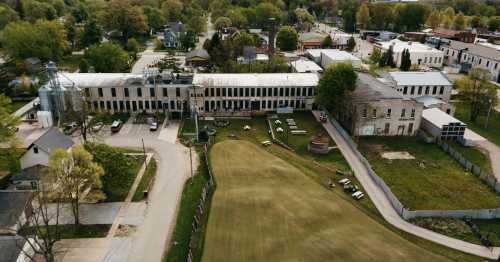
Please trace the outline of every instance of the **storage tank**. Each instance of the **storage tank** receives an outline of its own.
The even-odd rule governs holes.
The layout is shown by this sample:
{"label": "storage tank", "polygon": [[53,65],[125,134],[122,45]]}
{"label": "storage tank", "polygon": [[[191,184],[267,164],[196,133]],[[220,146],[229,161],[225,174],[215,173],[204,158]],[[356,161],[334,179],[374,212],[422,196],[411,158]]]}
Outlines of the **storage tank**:
{"label": "storage tank", "polygon": [[38,111],[37,114],[38,122],[41,126],[43,128],[47,128],[53,126],[52,113],[49,111]]}
{"label": "storage tank", "polygon": [[51,101],[51,92],[52,90],[45,85],[38,90],[38,94],[40,99],[40,106],[42,111],[52,111]]}

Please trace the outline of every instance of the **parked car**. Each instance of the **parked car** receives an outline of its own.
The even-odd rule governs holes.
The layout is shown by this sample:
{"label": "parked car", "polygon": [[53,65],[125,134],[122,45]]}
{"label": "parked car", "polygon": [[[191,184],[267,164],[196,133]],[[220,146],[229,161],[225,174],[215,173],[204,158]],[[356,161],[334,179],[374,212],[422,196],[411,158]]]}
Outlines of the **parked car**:
{"label": "parked car", "polygon": [[156,131],[158,128],[158,123],[156,122],[152,122],[150,125],[150,131]]}
{"label": "parked car", "polygon": [[72,123],[68,123],[64,125],[64,129],[63,130],[64,134],[69,135],[70,135],[74,132],[76,131],[77,127],[77,123],[75,122],[70,122]]}
{"label": "parked car", "polygon": [[101,130],[104,125],[103,122],[99,122],[95,124],[92,127],[92,131],[97,132]]}
{"label": "parked car", "polygon": [[356,192],[352,194],[352,197],[358,200],[364,197],[364,193],[360,191],[356,191]]}
{"label": "parked car", "polygon": [[325,123],[327,122],[327,118],[325,114],[323,113],[321,113],[319,118],[320,120],[320,122]]}
{"label": "parked car", "polygon": [[350,180],[348,178],[344,178],[340,180],[339,179],[338,183],[343,185],[347,183],[350,183]]}
{"label": "parked car", "polygon": [[116,120],[115,122],[114,120],[111,126],[111,132],[114,133],[119,132],[122,127],[122,123],[121,120]]}

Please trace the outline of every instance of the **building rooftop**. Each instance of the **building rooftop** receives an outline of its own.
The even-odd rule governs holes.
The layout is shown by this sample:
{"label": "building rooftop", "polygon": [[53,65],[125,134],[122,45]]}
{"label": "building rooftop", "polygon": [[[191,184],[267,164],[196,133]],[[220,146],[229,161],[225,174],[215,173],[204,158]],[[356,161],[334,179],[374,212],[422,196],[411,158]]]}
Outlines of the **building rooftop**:
{"label": "building rooftop", "polygon": [[446,75],[441,72],[390,72],[389,74],[391,78],[395,81],[398,86],[425,86],[429,85],[434,86],[451,86],[452,84],[450,80],[448,79]]}
{"label": "building rooftop", "polygon": [[466,49],[468,53],[497,61],[500,61],[500,51],[495,48],[489,47],[488,46],[462,42],[451,40],[444,40],[444,45],[448,46],[453,49],[458,50]]}
{"label": "building rooftop", "polygon": [[49,154],[55,149],[61,148],[66,150],[73,146],[74,143],[72,139],[60,132],[57,128],[50,128],[41,136],[30,145],[30,147],[34,145],[41,149]]}
{"label": "building rooftop", "polygon": [[353,93],[353,101],[376,101],[382,99],[403,99],[403,96],[386,83],[385,83],[374,77],[368,74],[364,73],[358,73],[358,78],[356,88]]}
{"label": "building rooftop", "polygon": [[307,59],[300,59],[289,63],[294,69],[296,72],[301,73],[321,72],[324,70],[314,62]]}
{"label": "building rooftop", "polygon": [[306,41],[323,41],[326,36],[328,36],[327,34],[312,32],[306,32],[304,33],[300,33],[299,36],[299,41],[303,42]]}
{"label": "building rooftop", "polygon": [[422,115],[423,119],[427,120],[428,121],[435,126],[441,128],[446,125],[448,125],[451,123],[457,123],[465,126],[466,124],[457,119],[450,115],[437,108],[430,108],[432,109],[427,109],[423,110]]}
{"label": "building rooftop", "polygon": [[135,83],[143,83],[143,74],[121,73],[61,73],[63,74],[58,74],[58,78],[62,86],[67,87],[72,86],[73,84],[77,87],[82,88],[111,87],[120,87],[128,84]]}
{"label": "building rooftop", "polygon": [[324,56],[328,57],[333,60],[340,61],[344,61],[348,60],[355,61],[361,61],[359,58],[345,51],[343,51],[335,49],[321,49],[321,55]]}
{"label": "building rooftop", "polygon": [[414,98],[416,101],[424,105],[425,108],[435,105],[442,104],[446,104],[446,102],[440,99],[430,96],[422,96]]}
{"label": "building rooftop", "polygon": [[30,199],[31,195],[31,192],[21,191],[0,191],[0,228],[5,228],[3,227],[9,228],[16,225],[18,221],[17,221],[20,216],[23,212],[26,205]]}
{"label": "building rooftop", "polygon": [[383,42],[379,42],[379,46],[386,50],[391,46],[393,46],[393,51],[397,53],[401,52],[405,49],[407,49],[412,53],[418,52],[433,53],[441,53],[443,52],[427,45],[419,43],[420,42],[415,42],[407,41],[409,42],[402,41],[398,39],[394,39],[392,40]]}
{"label": "building rooftop", "polygon": [[19,181],[32,180],[37,181],[41,179],[46,173],[47,175],[46,167],[38,164],[39,165],[32,166],[24,169],[19,172],[10,178],[10,181]]}
{"label": "building rooftop", "polygon": [[0,262],[16,262],[21,252],[21,249],[24,245],[26,241],[23,237],[19,236],[0,236]]}
{"label": "building rooftop", "polygon": [[318,85],[319,78],[317,74],[313,73],[274,73],[254,74],[250,73],[248,74],[195,74],[193,80],[193,85],[208,87],[215,87],[219,86],[224,87],[265,87],[284,86],[282,87],[291,86],[298,86],[309,87]]}
{"label": "building rooftop", "polygon": [[209,59],[211,57],[205,49],[196,49],[186,54],[186,60],[192,59],[192,58],[196,57],[200,57],[205,59]]}

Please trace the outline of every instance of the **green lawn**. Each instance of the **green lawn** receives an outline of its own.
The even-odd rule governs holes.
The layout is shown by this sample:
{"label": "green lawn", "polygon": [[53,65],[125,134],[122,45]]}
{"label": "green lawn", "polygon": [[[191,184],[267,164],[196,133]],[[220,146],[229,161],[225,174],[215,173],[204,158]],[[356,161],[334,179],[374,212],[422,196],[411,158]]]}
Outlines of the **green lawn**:
{"label": "green lawn", "polygon": [[[97,224],[95,225],[58,225],[58,229],[60,232],[60,239],[85,238],[99,238],[106,237],[111,225],[107,224]],[[20,234],[34,234],[32,226],[27,228],[23,229]],[[50,232],[54,233],[56,229],[55,226],[50,226]],[[43,228],[41,234],[44,234],[46,228]]]}
{"label": "green lawn", "polygon": [[[202,158],[202,154],[200,154],[200,164],[194,177],[186,182],[183,191],[180,205],[177,217],[176,224],[169,247],[165,256],[165,261],[172,262],[176,262],[187,261],[188,253],[188,247],[191,234],[193,217],[194,217],[202,190],[203,187],[208,180],[208,171]],[[200,261],[203,248],[203,240],[204,240],[206,221],[203,227],[196,239],[197,246],[194,261]],[[208,212],[206,212],[204,218],[205,222],[208,218]]]}
{"label": "green lawn", "polygon": [[487,128],[484,127],[486,120],[486,116],[481,116],[477,118],[477,123],[472,123],[469,119],[470,115],[469,112],[469,108],[467,104],[461,103],[454,103],[455,107],[456,105],[455,117],[467,124],[469,128],[497,145],[500,146],[500,113],[494,110],[491,111],[489,123]]}
{"label": "green lawn", "polygon": [[[451,218],[418,218],[411,221],[411,222],[417,225],[434,231],[448,236],[466,241],[472,243],[481,245],[480,239],[474,235],[470,227],[463,220]],[[477,225],[482,235],[487,236],[494,246],[500,246],[500,219],[482,220],[477,219],[471,221],[476,225]]]}
{"label": "green lawn", "polygon": [[156,161],[153,157],[148,164],[146,171],[143,176],[139,184],[135,193],[132,201],[140,201],[144,199],[144,191],[149,191],[152,181],[153,181],[157,171],[157,163]]}
{"label": "green lawn", "polygon": [[454,142],[449,142],[449,144],[453,149],[457,151],[464,157],[473,163],[478,166],[483,170],[489,173],[489,174],[493,174],[491,163],[491,161],[488,154],[474,147],[466,147],[461,145],[461,144]]}
{"label": "green lawn", "polygon": [[[380,137],[376,138],[362,138],[359,142],[359,149],[369,161],[375,171],[386,183],[403,204],[411,210],[442,209],[461,209],[496,208],[500,206],[500,197],[485,184],[472,174],[464,171],[462,167],[435,144],[427,144],[413,138],[391,137]],[[380,154],[387,151],[407,151],[417,159],[411,160],[390,160],[382,158]]]}
{"label": "green lawn", "polygon": [[210,153],[213,169],[217,182],[217,188],[212,200],[203,254],[203,261],[380,261],[443,261],[447,259],[416,245],[380,224],[334,191],[328,189],[315,182],[297,168],[254,144],[243,141],[225,141],[214,145]]}

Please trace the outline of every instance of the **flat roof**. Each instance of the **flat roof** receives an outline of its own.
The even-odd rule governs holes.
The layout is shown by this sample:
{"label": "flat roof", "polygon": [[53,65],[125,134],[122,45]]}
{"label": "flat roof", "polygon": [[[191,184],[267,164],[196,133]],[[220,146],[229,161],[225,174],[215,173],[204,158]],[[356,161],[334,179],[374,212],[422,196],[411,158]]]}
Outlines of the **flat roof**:
{"label": "flat roof", "polygon": [[433,105],[443,104],[447,104],[444,101],[434,97],[430,96],[422,96],[414,98],[416,101],[423,104],[425,108]]}
{"label": "flat roof", "polygon": [[345,51],[343,51],[335,49],[326,49],[322,51],[321,50],[321,54],[328,57],[333,60],[342,61],[348,60],[355,61],[362,61],[359,58]]}
{"label": "flat roof", "polygon": [[265,73],[261,74],[249,73],[244,73],[242,74],[195,74],[193,80],[193,85],[208,87],[257,87],[262,86],[262,87],[295,86],[309,87],[318,85],[319,78],[316,73]]}
{"label": "flat roof", "polygon": [[300,73],[317,72],[322,72],[323,70],[321,67],[314,62],[306,59],[300,59],[289,63],[294,68],[296,72]]}
{"label": "flat roof", "polygon": [[377,101],[381,99],[403,99],[403,96],[386,83],[368,74],[364,73],[357,73],[358,79],[356,84],[356,88],[353,93],[353,101]]}
{"label": "flat roof", "polygon": [[382,48],[387,50],[392,44],[393,48],[393,51],[398,53],[404,51],[402,50],[407,49],[411,52],[410,53],[414,52],[423,53],[428,53],[443,54],[443,52],[432,47],[418,42],[407,41],[402,41],[398,39],[394,39],[389,41],[379,42],[379,44]]}
{"label": "flat roof", "polygon": [[445,40],[443,45],[441,46],[447,46],[453,49],[457,50],[466,49],[467,53],[479,56],[497,61],[500,61],[500,51],[497,49],[490,46],[486,46],[483,44],[477,44],[467,43],[451,40]]}
{"label": "flat roof", "polygon": [[461,125],[466,126],[466,124],[457,119],[450,115],[437,108],[430,108],[432,109],[427,109],[423,110],[422,115],[423,119],[427,120],[428,121],[435,126],[440,128],[444,128],[442,127],[451,123],[457,123]]}
{"label": "flat roof", "polygon": [[444,86],[451,86],[452,84],[448,78],[441,72],[390,72],[389,75],[391,76],[398,86],[425,86],[429,85]]}
{"label": "flat roof", "polygon": [[143,82],[143,74],[121,73],[62,73],[58,74],[58,78],[62,86],[67,87],[72,86],[74,82],[76,87],[82,88],[93,87],[112,87],[123,86],[128,83],[137,81]]}

